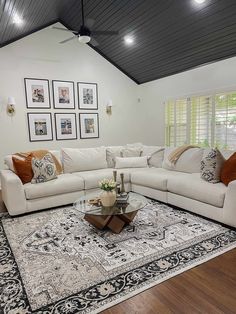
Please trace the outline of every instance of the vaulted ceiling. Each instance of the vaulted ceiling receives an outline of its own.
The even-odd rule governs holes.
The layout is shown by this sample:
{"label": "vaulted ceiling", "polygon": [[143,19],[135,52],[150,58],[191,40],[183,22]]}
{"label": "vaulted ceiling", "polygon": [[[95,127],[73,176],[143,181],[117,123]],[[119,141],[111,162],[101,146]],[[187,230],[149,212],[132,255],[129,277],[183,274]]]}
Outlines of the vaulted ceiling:
{"label": "vaulted ceiling", "polygon": [[[107,37],[99,34],[94,38],[100,43],[94,49],[106,58],[136,82],[142,83],[174,74],[211,62],[231,57],[236,55],[236,0],[207,0],[202,4],[198,4],[193,0],[84,0],[85,6],[85,17],[95,19],[94,29],[120,31],[119,36]],[[78,30],[81,23],[81,8],[79,0],[0,0],[0,48],[29,34],[59,21],[68,28]],[[16,13],[24,19],[23,26],[18,26],[11,21]],[[127,34],[134,38],[134,43],[130,45],[125,44],[124,38]],[[70,33],[65,33],[65,38],[69,37]],[[55,30],[52,30],[52,37]]]}

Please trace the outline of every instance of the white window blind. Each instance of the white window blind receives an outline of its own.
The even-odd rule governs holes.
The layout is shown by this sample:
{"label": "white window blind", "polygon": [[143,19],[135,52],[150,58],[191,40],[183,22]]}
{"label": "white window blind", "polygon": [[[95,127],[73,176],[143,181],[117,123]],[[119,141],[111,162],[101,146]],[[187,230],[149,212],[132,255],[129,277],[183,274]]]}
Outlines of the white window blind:
{"label": "white window blind", "polygon": [[179,99],[181,100],[173,101],[169,101],[166,105],[166,128],[165,132],[166,136],[166,145],[169,146],[179,146],[184,144],[187,140],[187,99]]}
{"label": "white window blind", "polygon": [[184,98],[173,101],[169,101],[166,106],[166,146],[179,146],[187,143],[202,146],[202,147],[215,146],[226,149],[236,149],[236,92],[231,92],[214,95],[210,95],[195,97]]}
{"label": "white window blind", "polygon": [[236,148],[236,92],[233,93],[221,94],[215,96],[215,145],[220,148],[228,149],[232,149]]}
{"label": "white window blind", "polygon": [[194,145],[198,145],[204,147],[206,147],[211,146],[211,142],[212,136],[211,137],[212,121],[212,98],[209,96],[204,96],[202,97],[192,97],[191,100],[191,110],[190,133],[190,143]]}

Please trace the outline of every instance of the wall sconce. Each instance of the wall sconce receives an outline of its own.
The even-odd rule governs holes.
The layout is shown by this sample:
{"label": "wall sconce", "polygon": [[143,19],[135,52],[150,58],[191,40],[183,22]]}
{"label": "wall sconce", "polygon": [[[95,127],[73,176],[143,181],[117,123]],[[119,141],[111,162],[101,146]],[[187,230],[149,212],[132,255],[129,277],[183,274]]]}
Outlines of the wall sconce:
{"label": "wall sconce", "polygon": [[15,103],[15,98],[13,97],[8,97],[7,108],[7,114],[12,117],[13,116],[14,116],[16,111],[15,109],[16,101]]}
{"label": "wall sconce", "polygon": [[109,100],[108,101],[106,108],[106,112],[108,115],[112,115],[112,109],[113,103],[112,105],[112,100],[111,99]]}

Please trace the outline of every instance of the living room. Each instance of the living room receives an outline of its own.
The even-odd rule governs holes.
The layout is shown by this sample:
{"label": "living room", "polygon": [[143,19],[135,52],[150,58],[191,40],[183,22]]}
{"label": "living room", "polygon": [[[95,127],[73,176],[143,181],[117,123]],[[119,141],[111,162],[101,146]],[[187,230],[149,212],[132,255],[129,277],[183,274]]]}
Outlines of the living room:
{"label": "living room", "polygon": [[100,0],[68,1],[2,0],[0,4],[0,129],[1,133],[0,168],[1,175],[0,196],[0,237],[2,253],[0,259],[0,313],[146,313],[236,313],[236,249],[236,126],[236,75],[235,22],[236,4],[234,0],[128,1]]}

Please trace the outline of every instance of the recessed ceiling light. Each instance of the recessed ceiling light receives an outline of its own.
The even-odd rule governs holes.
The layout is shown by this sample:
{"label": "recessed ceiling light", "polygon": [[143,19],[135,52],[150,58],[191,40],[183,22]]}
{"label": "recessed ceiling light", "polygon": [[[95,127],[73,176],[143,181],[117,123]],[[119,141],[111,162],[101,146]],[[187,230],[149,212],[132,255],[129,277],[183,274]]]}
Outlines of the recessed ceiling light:
{"label": "recessed ceiling light", "polygon": [[134,38],[130,36],[126,36],[125,35],[124,40],[127,45],[130,45],[134,43]]}
{"label": "recessed ceiling light", "polygon": [[18,25],[22,25],[24,21],[23,20],[17,13],[15,15],[14,13],[13,19],[13,23]]}
{"label": "recessed ceiling light", "polygon": [[201,4],[205,2],[207,0],[195,0],[195,2],[198,2],[196,3]]}

